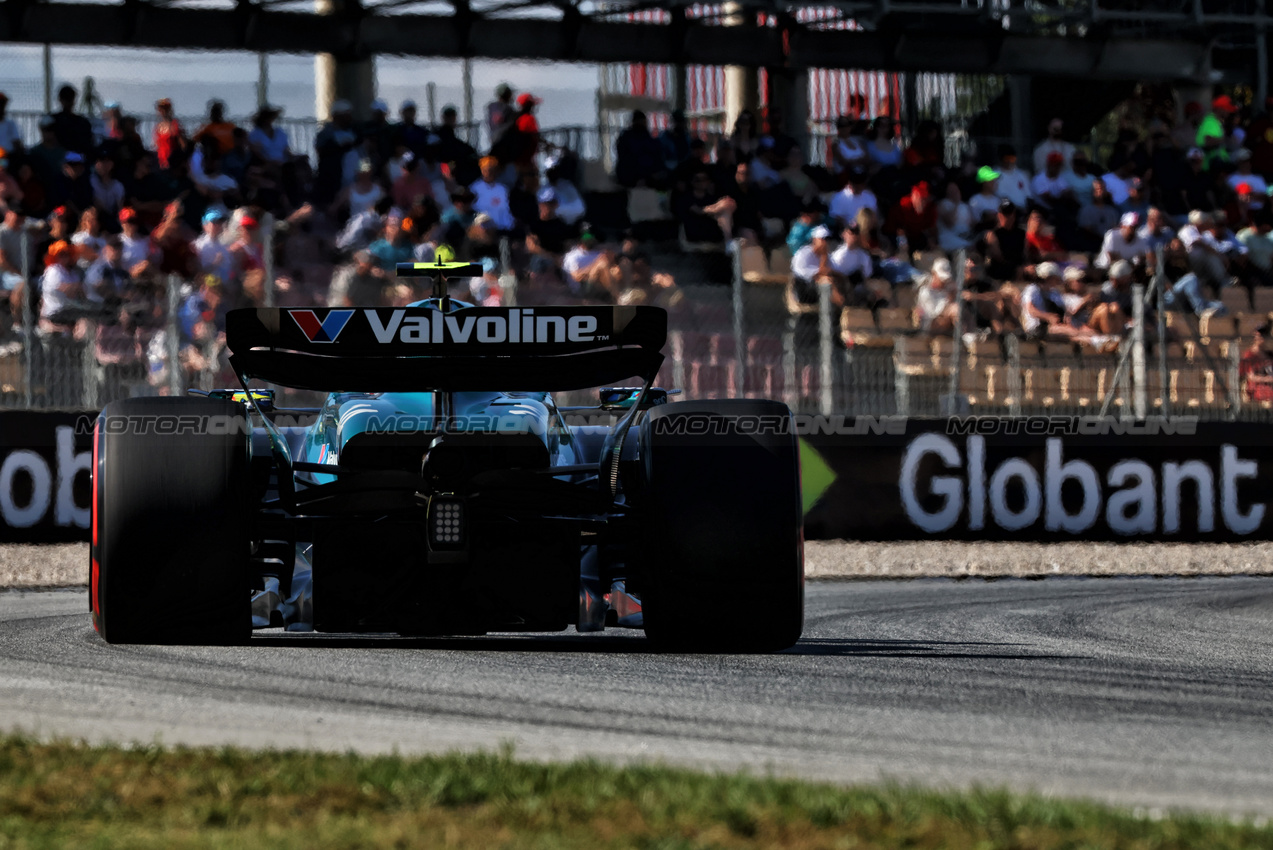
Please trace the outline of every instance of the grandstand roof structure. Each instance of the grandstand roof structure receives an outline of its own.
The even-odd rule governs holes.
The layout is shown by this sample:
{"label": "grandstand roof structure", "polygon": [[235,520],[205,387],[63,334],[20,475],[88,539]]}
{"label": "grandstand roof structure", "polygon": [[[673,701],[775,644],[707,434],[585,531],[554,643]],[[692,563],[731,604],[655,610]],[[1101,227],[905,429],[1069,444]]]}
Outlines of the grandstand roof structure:
{"label": "grandstand roof structure", "polygon": [[743,0],[720,6],[673,0],[303,0],[119,0],[64,2],[53,0],[0,0],[0,40],[14,42],[331,54],[352,59],[380,54],[590,62],[649,62],[801,68],[875,68],[887,70],[1060,75],[1091,78],[1211,79],[1215,49],[1250,51],[1271,21],[1263,0],[852,0],[822,3]]}

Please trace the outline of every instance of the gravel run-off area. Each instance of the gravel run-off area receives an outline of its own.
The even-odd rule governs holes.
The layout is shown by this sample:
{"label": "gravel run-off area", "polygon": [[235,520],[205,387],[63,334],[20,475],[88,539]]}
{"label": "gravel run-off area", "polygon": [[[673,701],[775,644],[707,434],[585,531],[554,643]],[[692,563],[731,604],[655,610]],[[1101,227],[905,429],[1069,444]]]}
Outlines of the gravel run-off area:
{"label": "gravel run-off area", "polygon": [[[1031,577],[1070,575],[1095,576],[1142,575],[1171,576],[1245,574],[1273,574],[1273,543],[1220,544],[1158,543],[1004,543],[936,541],[902,542],[806,541],[806,575],[810,578]],[[88,544],[0,544],[0,587],[57,587],[86,585],[88,577]]]}

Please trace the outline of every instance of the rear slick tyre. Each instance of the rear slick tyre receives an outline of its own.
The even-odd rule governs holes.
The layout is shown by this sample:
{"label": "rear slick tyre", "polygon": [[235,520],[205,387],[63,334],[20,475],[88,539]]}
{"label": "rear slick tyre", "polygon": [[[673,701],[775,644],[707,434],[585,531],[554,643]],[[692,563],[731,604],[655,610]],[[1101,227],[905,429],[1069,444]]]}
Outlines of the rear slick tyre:
{"label": "rear slick tyre", "polygon": [[689,651],[774,652],[795,645],[803,629],[803,550],[798,445],[789,408],[778,402],[756,400],[716,400],[662,405],[652,409],[641,425],[640,447],[646,487],[641,504],[645,536],[642,546],[643,610],[646,635],[664,649]]}
{"label": "rear slick tyre", "polygon": [[90,603],[95,629],[111,644],[230,644],[245,642],[251,633],[249,558],[250,537],[248,436],[243,406],[233,402],[203,398],[144,398],[113,402],[100,413],[94,432]]}

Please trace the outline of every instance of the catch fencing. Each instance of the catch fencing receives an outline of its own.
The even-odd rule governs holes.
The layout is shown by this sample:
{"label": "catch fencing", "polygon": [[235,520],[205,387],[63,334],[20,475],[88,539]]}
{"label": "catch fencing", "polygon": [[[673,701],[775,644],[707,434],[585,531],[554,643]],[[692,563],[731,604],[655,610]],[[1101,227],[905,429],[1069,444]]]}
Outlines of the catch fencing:
{"label": "catch fencing", "polygon": [[[909,302],[915,293],[911,282],[883,286],[876,308],[834,306],[830,285],[818,286],[816,302],[796,298],[789,272],[774,267],[772,253],[763,272],[756,266],[758,249],[739,246],[731,252],[682,254],[674,287],[653,286],[621,294],[620,303],[649,303],[669,310],[669,335],[658,385],[682,389],[685,398],[761,397],[782,400],[799,413],[854,416],[1021,415],[1188,415],[1204,420],[1272,420],[1271,402],[1249,399],[1242,381],[1242,340],[1261,317],[1196,316],[1162,311],[1161,329],[1139,327],[1112,349],[1100,352],[1063,343],[952,334],[934,337],[914,329]],[[38,234],[25,230],[27,269],[21,298],[11,298],[15,275],[5,276],[8,311],[0,308],[0,408],[36,410],[99,409],[111,400],[140,395],[182,395],[188,390],[236,386],[222,338],[214,334],[189,337],[196,283],[176,275],[149,276],[138,284],[135,299],[113,306],[87,299],[68,302],[59,315],[40,317],[37,295],[40,277],[30,250]],[[564,303],[572,299],[559,289],[537,291],[511,273],[507,250],[501,282],[504,304]],[[263,306],[275,305],[273,244],[267,220]],[[307,407],[319,402],[319,395],[283,389],[280,403]],[[719,276],[721,263],[733,270],[731,285],[695,284]],[[566,404],[587,404],[588,394],[574,392],[561,400]],[[1153,301],[1154,286],[1134,292],[1138,302]]]}

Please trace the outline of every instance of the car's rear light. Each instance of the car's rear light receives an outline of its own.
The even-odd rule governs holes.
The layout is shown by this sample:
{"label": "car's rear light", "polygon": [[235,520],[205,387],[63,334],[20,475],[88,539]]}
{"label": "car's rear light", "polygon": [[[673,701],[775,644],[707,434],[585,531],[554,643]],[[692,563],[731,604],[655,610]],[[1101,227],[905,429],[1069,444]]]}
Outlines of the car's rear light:
{"label": "car's rear light", "polygon": [[428,528],[431,547],[436,550],[457,550],[464,548],[466,535],[465,526],[465,513],[463,501],[457,498],[435,496],[430,500],[428,520]]}

